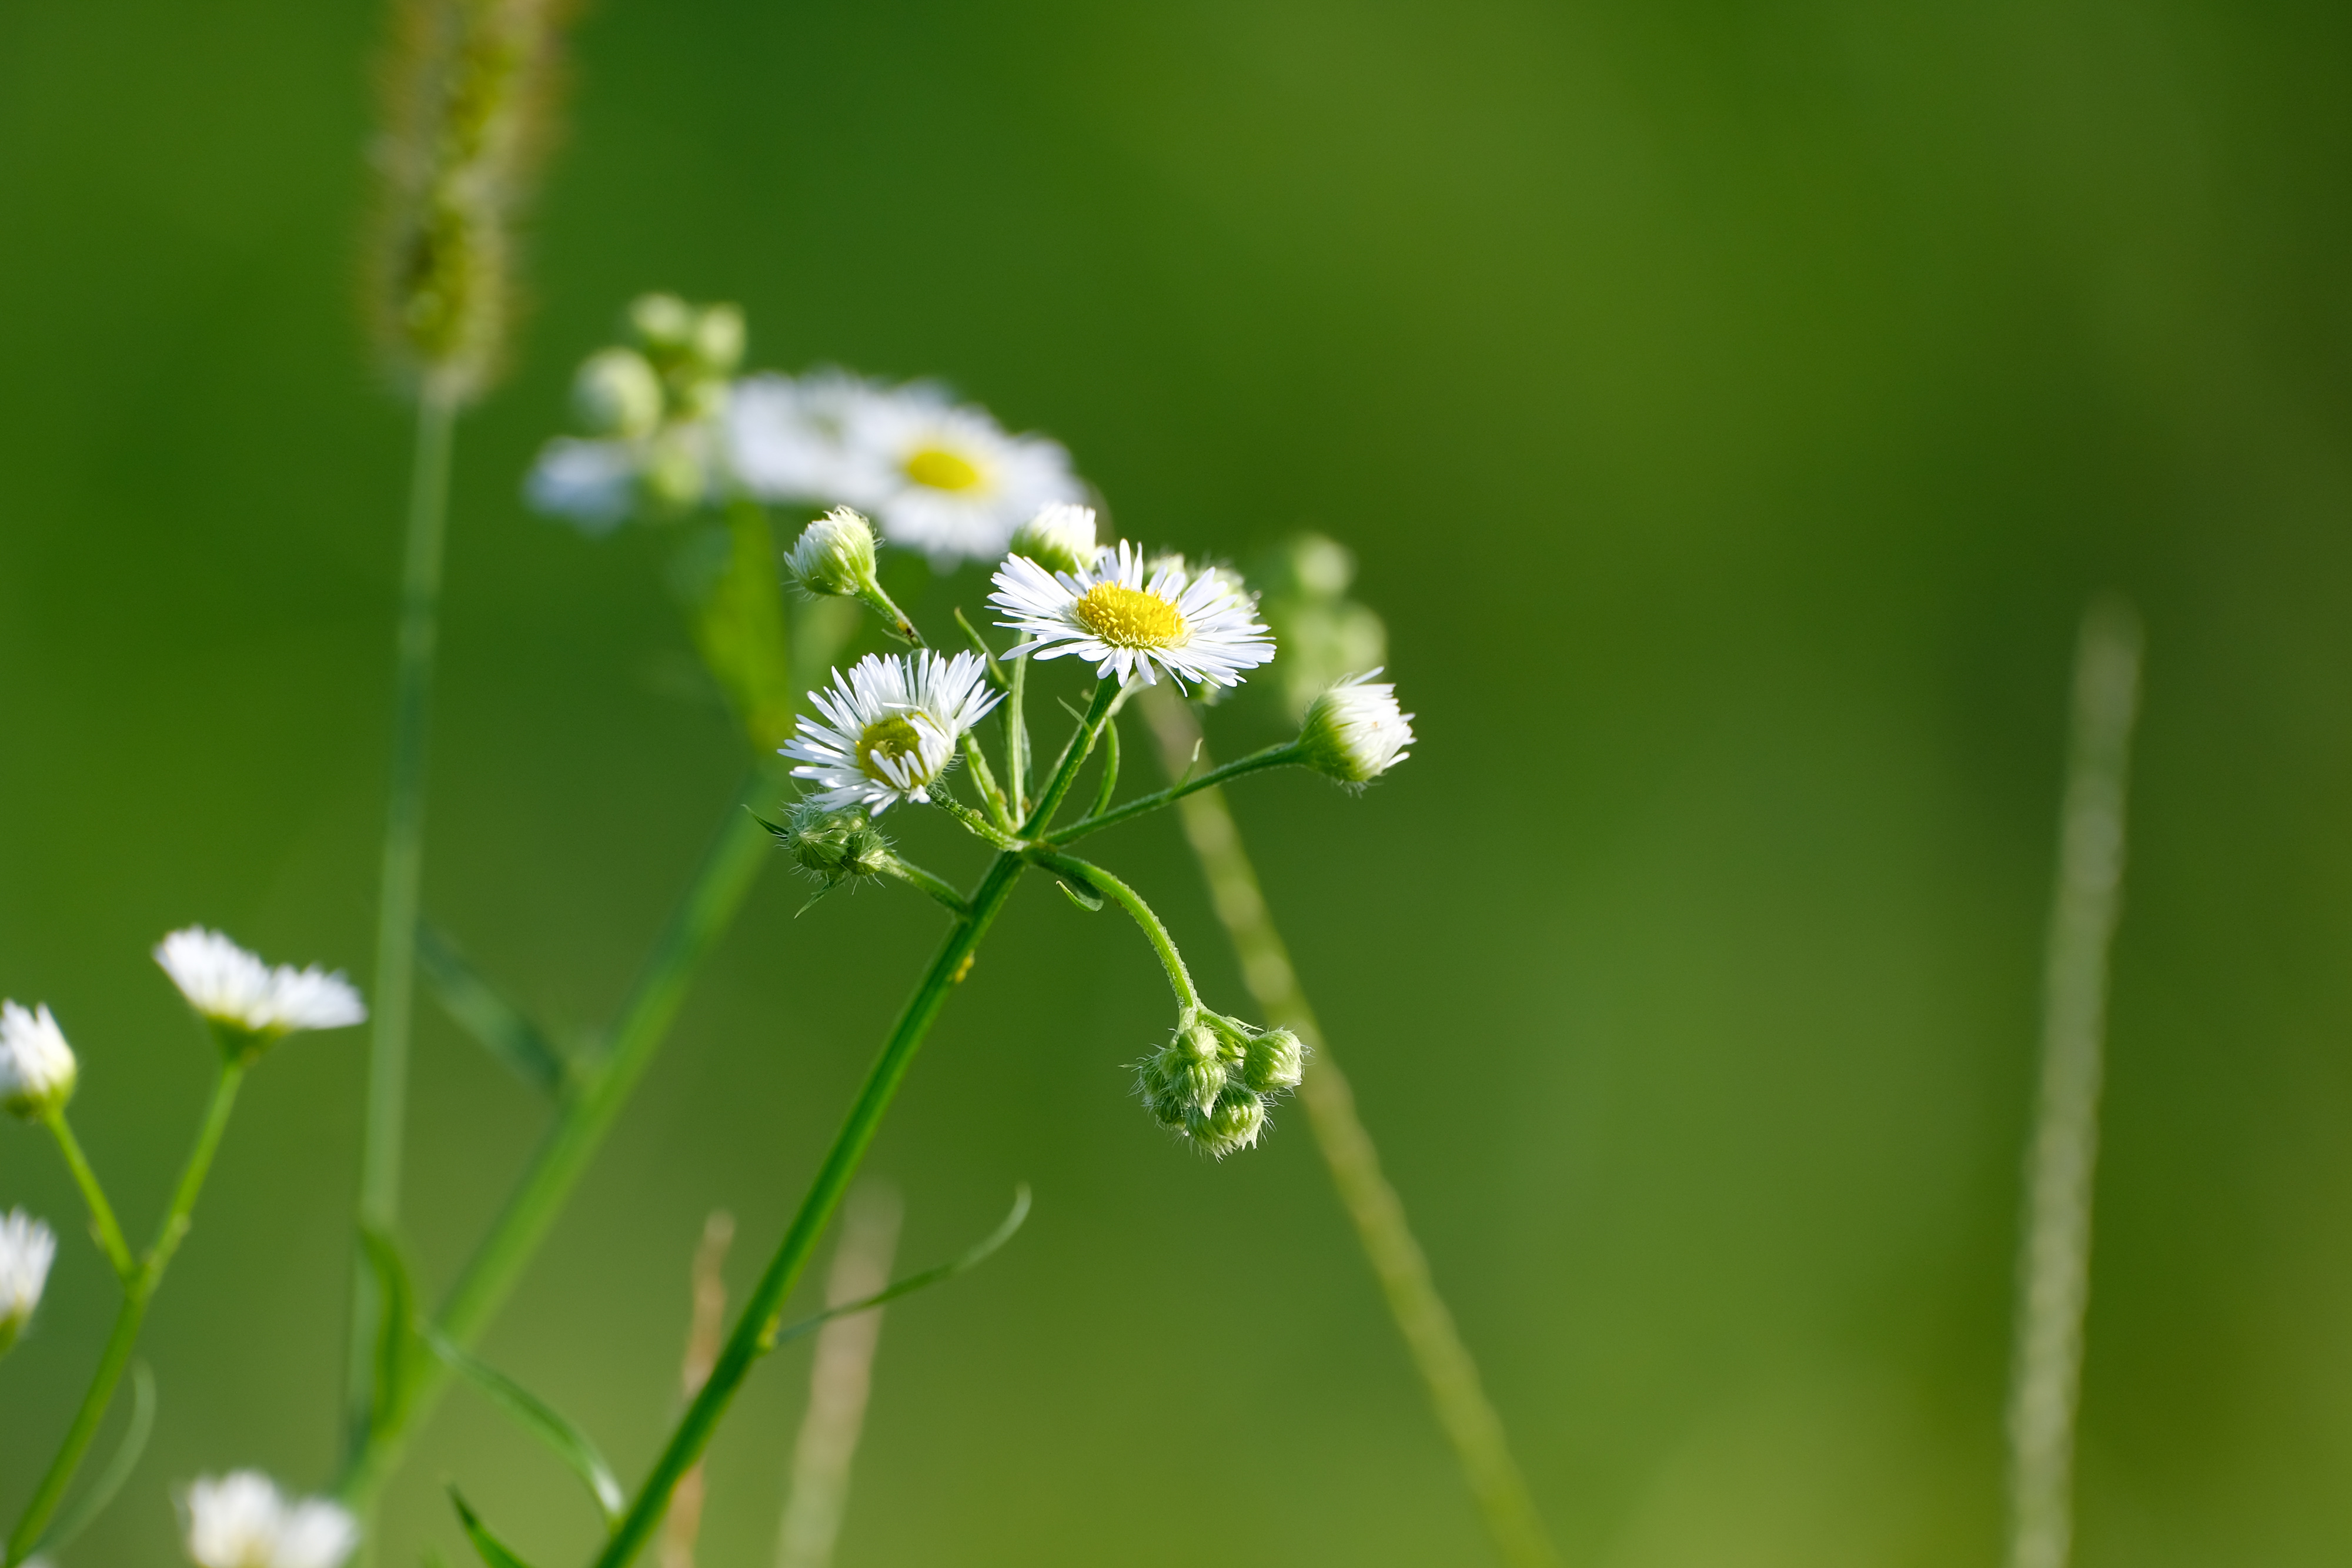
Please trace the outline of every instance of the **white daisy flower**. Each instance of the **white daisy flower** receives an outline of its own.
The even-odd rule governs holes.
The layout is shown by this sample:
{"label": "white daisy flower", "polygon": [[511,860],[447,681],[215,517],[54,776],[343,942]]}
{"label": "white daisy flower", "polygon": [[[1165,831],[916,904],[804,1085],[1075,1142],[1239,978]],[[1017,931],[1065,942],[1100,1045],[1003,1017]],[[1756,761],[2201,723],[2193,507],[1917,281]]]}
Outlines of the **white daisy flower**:
{"label": "white daisy flower", "polygon": [[1015,528],[1050,503],[1082,501],[1085,493],[1064,447],[1041,436],[1008,434],[983,408],[953,403],[943,389],[923,382],[885,391],[868,387],[846,404],[841,426],[843,499],[876,517],[887,541],[929,554],[936,569],[945,570],[961,559],[994,559],[1002,555]]}
{"label": "white daisy flower", "polygon": [[726,413],[725,434],[727,459],[733,475],[751,495],[771,502],[829,504],[859,500],[846,476],[843,431],[852,402],[874,393],[860,378],[827,368],[796,378],[769,372],[735,382]]}
{"label": "white daisy flower", "polygon": [[50,1228],[18,1208],[0,1217],[0,1354],[12,1346],[38,1305],[55,1254],[56,1241]]}
{"label": "white daisy flower", "polygon": [[288,1499],[268,1478],[257,1470],[239,1470],[223,1478],[198,1479],[183,1497],[184,1540],[188,1557],[200,1568],[338,1568],[356,1550],[362,1534],[355,1518],[339,1504],[324,1499]]}
{"label": "white daisy flower", "polygon": [[1271,635],[1256,617],[1255,604],[1229,575],[1213,567],[1191,574],[1180,558],[1165,558],[1147,575],[1142,553],[1124,541],[1080,572],[1049,572],[1025,557],[1011,556],[995,575],[991,601],[1013,618],[996,622],[1034,640],[1021,651],[1045,659],[1074,653],[1097,664],[1097,677],[1154,683],[1156,668],[1181,681],[1225,687],[1238,685],[1243,671],[1266,664],[1276,656]]}
{"label": "white daisy flower", "polygon": [[961,653],[951,658],[923,650],[908,655],[867,655],[845,678],[836,670],[829,691],[810,693],[810,701],[824,718],[800,717],[798,737],[780,750],[803,764],[791,771],[823,787],[814,801],[829,810],[858,804],[876,816],[898,800],[929,802],[928,789],[952,765],[961,738],[999,699],[986,688],[985,665],[976,653]]}
{"label": "white daisy flower", "polygon": [[11,999],[0,1005],[0,1110],[29,1120],[38,1118],[63,1105],[71,1095],[78,1077],[77,1059],[46,1004],[29,1010]]}
{"label": "white daisy flower", "polygon": [[1344,679],[1317,697],[1308,707],[1298,740],[1302,761],[1342,782],[1360,785],[1370,781],[1411,755],[1404,749],[1414,740],[1410,714],[1402,713],[1391,684],[1372,682],[1380,668]]}
{"label": "white daisy flower", "polygon": [[335,1029],[361,1023],[369,1016],[360,995],[340,971],[330,973],[315,966],[299,970],[286,964],[272,967],[223,935],[194,925],[168,935],[152,953],[195,1012],[210,1020],[269,1040],[295,1030]]}
{"label": "white daisy flower", "polygon": [[1093,564],[1101,552],[1097,535],[1097,514],[1091,507],[1058,502],[1047,507],[1014,532],[1008,552],[1028,558],[1049,570],[1076,572]]}

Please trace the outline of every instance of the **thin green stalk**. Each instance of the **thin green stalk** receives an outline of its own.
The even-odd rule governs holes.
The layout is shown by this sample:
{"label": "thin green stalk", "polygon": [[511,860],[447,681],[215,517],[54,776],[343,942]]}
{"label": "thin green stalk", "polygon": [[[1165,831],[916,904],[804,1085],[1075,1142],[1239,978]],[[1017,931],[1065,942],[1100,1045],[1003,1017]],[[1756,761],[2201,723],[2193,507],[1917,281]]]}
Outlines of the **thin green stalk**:
{"label": "thin green stalk", "polygon": [[[1014,885],[1024,864],[1019,852],[998,853],[969,901],[971,914],[953,925],[903,1009],[776,1252],[751,1293],[707,1381],[674,1429],[660,1457],[596,1559],[597,1568],[624,1568],[631,1563],[656,1528],[678,1483],[701,1457],[755,1361],[771,1347],[781,1324],[781,1311],[854,1176],[916,1052]],[[1118,689],[1102,682],[1024,831],[1033,834],[1066,796]]]}
{"label": "thin green stalk", "polygon": [[[1168,805],[1243,776],[1269,768],[1292,764],[1299,759],[1297,742],[1285,742],[1132,800],[1120,807],[1089,816],[1051,835],[1052,843],[1066,843],[1101,830],[1148,814]],[[1155,707],[1165,706],[1165,703],[1155,703]]]}
{"label": "thin green stalk", "polygon": [[193,1212],[230,1116],[247,1065],[241,1058],[224,1058],[204,1121],[152,1243],[125,1283],[124,1297],[98,1365],[63,1441],[8,1538],[5,1561],[11,1565],[25,1562],[37,1544],[88,1452],[134,1349],[148,1310],[171,1260],[190,1226]]}
{"label": "thin green stalk", "polygon": [[2102,601],[2084,619],[2077,655],[2070,754],[2046,959],[2041,1074],[2034,1133],[2028,1155],[2027,1195],[2010,1412],[2011,1568],[2063,1568],[2070,1558],[2073,1531],[2072,1475],[2086,1303],[2110,948],[2118,915],[2124,866],[2129,743],[2138,705],[2141,632],[2129,608]]}
{"label": "thin green stalk", "polygon": [[997,782],[977,737],[968,730],[962,739],[962,750],[974,781],[997,827],[1009,834],[1015,827],[1013,807]]}
{"label": "thin green stalk", "polygon": [[1198,1010],[1203,1004],[1184,961],[1163,924],[1129,885],[1097,866],[1073,857],[1041,850],[1031,852],[1028,858],[1041,866],[1076,878],[1104,893],[1123,907],[1143,932],[1163,967],[1180,1007]]}
{"label": "thin green stalk", "polygon": [[[436,654],[456,399],[429,382],[419,398],[396,639],[394,724],[381,866],[378,942],[373,989],[373,1023],[360,1160],[358,1210],[361,1230],[389,1234],[397,1218],[413,1010],[415,955],[421,879],[427,732]],[[373,1353],[373,1285],[364,1258],[355,1254],[347,1349],[345,1406],[354,1433],[364,1427]]]}
{"label": "thin green stalk", "polygon": [[934,899],[960,919],[970,915],[970,906],[959,893],[944,880],[893,853],[883,864],[881,873],[903,881]]}
{"label": "thin green stalk", "polygon": [[1023,822],[1022,836],[1027,839],[1042,838],[1069,792],[1085,760],[1091,752],[1104,723],[1121,689],[1115,682],[1098,681],[1088,707],[1066,745],[1048,786]]}
{"label": "thin green stalk", "polygon": [[[1469,1352],[1438,1290],[1395,1190],[1386,1178],[1351,1093],[1300,986],[1223,795],[1205,787],[1233,774],[1231,768],[1213,771],[1181,794],[1180,817],[1265,1022],[1296,1032],[1310,1052],[1300,1095],[1318,1147],[1498,1552],[1514,1568],[1556,1568],[1557,1557]],[[1171,777],[1198,757],[1202,732],[1190,708],[1172,694],[1149,697],[1144,706]]]}
{"label": "thin green stalk", "polygon": [[1030,658],[1017,653],[1012,657],[1008,696],[1003,706],[1003,720],[1006,737],[1007,775],[1005,788],[1014,817],[1025,821],[1029,809],[1030,758],[1024,706],[1026,679]]}
{"label": "thin green stalk", "polygon": [[[585,1081],[562,1108],[512,1194],[450,1291],[433,1322],[436,1333],[464,1349],[471,1349],[498,1311],[661,1045],[698,968],[732,919],[759,874],[773,858],[772,839],[750,810],[732,810],[635,984],[604,1052],[587,1069]],[[350,1458],[338,1486],[338,1496],[355,1509],[369,1503],[394,1469],[409,1437],[437,1402],[449,1373],[438,1357],[411,1360],[404,1386],[392,1400],[392,1422],[367,1436]],[[756,768],[740,798],[748,803],[768,786],[769,774]]]}
{"label": "thin green stalk", "polygon": [[91,1216],[93,1232],[118,1277],[126,1283],[138,1267],[100,1183],[70,1129],[62,1104],[44,1118],[58,1145],[62,1155],[81,1191]]}

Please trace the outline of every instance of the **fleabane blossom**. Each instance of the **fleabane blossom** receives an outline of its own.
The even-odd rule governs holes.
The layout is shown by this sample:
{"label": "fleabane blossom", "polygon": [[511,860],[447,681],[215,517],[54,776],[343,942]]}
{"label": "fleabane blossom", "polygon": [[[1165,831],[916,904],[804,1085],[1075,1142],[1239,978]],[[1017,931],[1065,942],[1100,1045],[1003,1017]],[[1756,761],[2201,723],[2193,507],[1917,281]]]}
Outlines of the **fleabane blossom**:
{"label": "fleabane blossom", "polygon": [[1378,668],[1341,680],[1314,699],[1307,709],[1297,742],[1302,762],[1344,783],[1359,785],[1370,781],[1410,755],[1404,748],[1412,743],[1412,715],[1402,712],[1391,684],[1372,681],[1381,671]]}
{"label": "fleabane blossom", "polygon": [[38,1305],[55,1253],[55,1236],[48,1227],[18,1208],[0,1217],[0,1354],[4,1354],[14,1344]]}
{"label": "fleabane blossom", "polygon": [[1276,656],[1271,634],[1257,617],[1255,604],[1230,576],[1213,567],[1191,572],[1180,558],[1164,558],[1147,570],[1144,555],[1124,541],[1080,572],[1050,572],[1024,556],[1009,557],[995,575],[991,601],[1011,617],[996,623],[1034,639],[1024,651],[1042,660],[1074,653],[1096,664],[1097,677],[1152,684],[1160,671],[1180,681],[1224,687],[1238,685],[1244,671],[1266,664]]}
{"label": "fleabane blossom", "polygon": [[982,407],[954,403],[943,389],[925,382],[883,391],[870,388],[848,402],[841,425],[844,498],[874,515],[888,542],[928,554],[935,569],[945,570],[963,559],[991,560],[1002,556],[1015,528],[1049,503],[1081,501],[1085,493],[1063,446],[1041,436],[1009,434]]}
{"label": "fleabane blossom", "polygon": [[813,801],[828,810],[859,805],[875,817],[898,800],[929,801],[928,789],[951,767],[961,737],[999,700],[986,686],[985,664],[971,652],[949,658],[927,650],[905,655],[866,655],[844,677],[836,669],[829,690],[810,693],[810,702],[822,716],[799,718],[799,735],[780,752],[803,764],[791,771],[821,786]]}
{"label": "fleabane blossom", "polygon": [[0,1110],[28,1120],[38,1119],[63,1106],[72,1094],[78,1076],[78,1061],[47,1005],[29,1009],[10,999],[0,1006]]}
{"label": "fleabane blossom", "polygon": [[152,953],[194,1010],[214,1023],[266,1041],[296,1030],[337,1029],[363,1022],[369,1014],[359,994],[340,971],[330,973],[314,965],[299,970],[286,964],[273,967],[225,936],[200,926],[192,926],[169,934]]}
{"label": "fleabane blossom", "polygon": [[200,1479],[183,1496],[184,1544],[196,1568],[339,1568],[358,1546],[361,1533],[355,1518],[338,1503],[323,1499],[290,1499],[259,1471],[240,1470],[221,1478]]}

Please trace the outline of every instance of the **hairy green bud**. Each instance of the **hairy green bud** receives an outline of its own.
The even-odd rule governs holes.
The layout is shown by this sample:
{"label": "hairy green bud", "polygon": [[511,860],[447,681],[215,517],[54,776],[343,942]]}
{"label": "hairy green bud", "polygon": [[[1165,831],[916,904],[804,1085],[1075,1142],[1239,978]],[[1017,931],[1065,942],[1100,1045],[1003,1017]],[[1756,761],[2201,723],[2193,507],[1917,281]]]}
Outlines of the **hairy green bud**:
{"label": "hairy green bud", "polygon": [[572,394],[575,409],[590,434],[635,440],[650,435],[662,423],[664,401],[661,381],[652,365],[641,355],[627,348],[613,348],[597,352],[583,362],[574,378]]}
{"label": "hairy green bud", "polygon": [[1205,1152],[1219,1159],[1254,1145],[1265,1127],[1267,1115],[1261,1097],[1240,1084],[1231,1084],[1205,1113],[1196,1113],[1186,1128],[1192,1141]]}
{"label": "hairy green bud", "polygon": [[1402,712],[1391,685],[1371,681],[1381,671],[1375,669],[1342,681],[1318,695],[1309,706],[1297,740],[1301,762],[1343,783],[1360,786],[1371,780],[1411,754],[1405,749],[1415,738],[1410,723],[1413,716]]}
{"label": "hairy green bud", "polygon": [[771,828],[801,868],[832,887],[849,879],[879,875],[891,858],[890,843],[864,810],[855,808],[829,810],[808,800],[795,805],[783,829]]}
{"label": "hairy green bud", "polygon": [[1305,1052],[1297,1035],[1286,1029],[1277,1029],[1250,1040],[1246,1047],[1242,1080],[1253,1092],[1264,1094],[1295,1090],[1302,1081]]}
{"label": "hairy green bud", "polygon": [[863,516],[848,507],[837,507],[804,528],[786,556],[785,565],[794,583],[812,594],[845,597],[861,596],[872,591],[876,584],[877,548],[873,528]]}

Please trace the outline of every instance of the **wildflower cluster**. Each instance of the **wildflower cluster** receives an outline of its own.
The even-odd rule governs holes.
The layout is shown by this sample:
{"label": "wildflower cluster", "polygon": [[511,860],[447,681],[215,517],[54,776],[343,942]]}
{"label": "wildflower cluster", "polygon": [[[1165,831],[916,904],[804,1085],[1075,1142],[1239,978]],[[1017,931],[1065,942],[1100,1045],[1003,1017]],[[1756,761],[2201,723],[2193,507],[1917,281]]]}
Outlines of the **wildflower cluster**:
{"label": "wildflower cluster", "polygon": [[1218,1159],[1254,1145],[1266,1124],[1270,1103],[1302,1082],[1306,1054],[1297,1035],[1286,1030],[1256,1030],[1236,1019],[1203,1011],[1181,1016],[1168,1042],[1139,1067],[1138,1091],[1158,1123]]}

